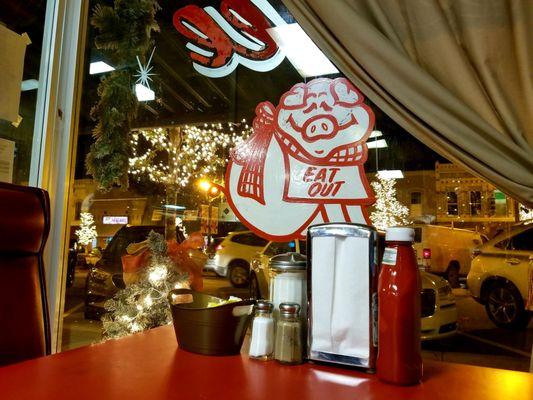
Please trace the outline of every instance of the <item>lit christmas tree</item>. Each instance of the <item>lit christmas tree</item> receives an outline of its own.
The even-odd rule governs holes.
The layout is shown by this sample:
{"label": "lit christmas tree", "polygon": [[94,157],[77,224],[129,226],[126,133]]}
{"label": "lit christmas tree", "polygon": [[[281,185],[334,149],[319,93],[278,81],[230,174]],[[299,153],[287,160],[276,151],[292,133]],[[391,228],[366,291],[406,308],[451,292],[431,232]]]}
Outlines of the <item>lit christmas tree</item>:
{"label": "lit christmas tree", "polygon": [[398,201],[396,197],[396,180],[394,179],[381,177],[378,172],[377,181],[373,181],[371,184],[376,196],[375,210],[371,213],[370,218],[374,226],[380,230],[384,230],[389,227],[404,225],[408,223],[409,209]]}
{"label": "lit christmas tree", "polygon": [[81,223],[80,221],[80,229],[76,230],[76,234],[78,238],[79,243],[86,246],[92,242],[97,237],[97,233],[94,221],[93,214],[86,212],[80,214]]}
{"label": "lit christmas tree", "polygon": [[163,236],[152,231],[149,235],[147,244],[151,256],[148,266],[141,271],[137,281],[128,285],[123,290],[119,290],[114,297],[105,303],[107,313],[102,317],[104,338],[108,339],[118,338],[149,329],[171,323],[172,319],[167,297],[170,290],[180,288],[189,288],[188,274],[177,272],[175,264],[168,255],[168,248]]}

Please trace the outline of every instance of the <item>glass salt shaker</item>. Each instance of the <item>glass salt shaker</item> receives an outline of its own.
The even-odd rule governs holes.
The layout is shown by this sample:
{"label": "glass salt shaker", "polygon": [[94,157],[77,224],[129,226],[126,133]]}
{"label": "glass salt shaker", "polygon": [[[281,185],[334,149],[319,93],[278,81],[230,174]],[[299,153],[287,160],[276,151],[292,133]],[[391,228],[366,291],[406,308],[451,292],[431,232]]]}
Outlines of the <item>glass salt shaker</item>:
{"label": "glass salt shaker", "polygon": [[300,316],[303,322],[307,318],[307,261],[306,256],[299,253],[291,252],[274,256],[270,259],[269,264],[271,276],[270,285],[270,299],[274,307],[274,319],[277,320],[279,313],[279,307],[281,303],[296,303],[302,306]]}
{"label": "glass salt shaker", "polygon": [[295,365],[303,363],[302,330],[302,323],[299,317],[300,305],[296,303],[282,303],[279,307],[279,315],[276,327],[276,335],[274,357],[277,361],[283,364]]}
{"label": "glass salt shaker", "polygon": [[272,316],[273,306],[270,302],[263,300],[258,300],[256,306],[256,310],[252,326],[252,331],[251,342],[249,352],[249,357],[258,360],[266,361],[272,358],[274,347],[274,321]]}

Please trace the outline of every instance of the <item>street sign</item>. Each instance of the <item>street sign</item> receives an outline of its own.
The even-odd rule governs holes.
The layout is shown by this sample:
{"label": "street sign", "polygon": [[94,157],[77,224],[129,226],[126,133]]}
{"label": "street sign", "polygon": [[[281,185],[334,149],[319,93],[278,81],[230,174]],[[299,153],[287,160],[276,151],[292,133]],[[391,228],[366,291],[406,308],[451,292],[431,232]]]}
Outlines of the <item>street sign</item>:
{"label": "street sign", "polygon": [[227,202],[222,202],[219,206],[219,220],[225,222],[238,222],[238,219]]}

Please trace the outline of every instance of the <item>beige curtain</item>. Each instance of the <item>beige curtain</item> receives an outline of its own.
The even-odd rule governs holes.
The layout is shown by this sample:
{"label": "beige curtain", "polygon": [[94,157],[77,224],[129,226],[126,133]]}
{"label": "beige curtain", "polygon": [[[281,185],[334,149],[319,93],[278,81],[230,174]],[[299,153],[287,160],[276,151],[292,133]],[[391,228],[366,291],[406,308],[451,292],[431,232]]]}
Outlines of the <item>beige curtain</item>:
{"label": "beige curtain", "polygon": [[529,206],[533,206],[533,0],[282,0],[303,28],[346,76],[350,79],[377,105],[410,133],[437,152],[491,182],[505,192]]}

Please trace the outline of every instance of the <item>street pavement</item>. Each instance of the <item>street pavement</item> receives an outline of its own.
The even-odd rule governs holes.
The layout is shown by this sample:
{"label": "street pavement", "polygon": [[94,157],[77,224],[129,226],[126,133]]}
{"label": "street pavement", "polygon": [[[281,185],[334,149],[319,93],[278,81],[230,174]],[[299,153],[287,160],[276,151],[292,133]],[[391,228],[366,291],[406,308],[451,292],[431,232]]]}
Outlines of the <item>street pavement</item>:
{"label": "street pavement", "polygon": [[[485,312],[484,307],[473,300],[466,289],[454,289],[459,317],[459,333],[454,337],[442,340],[424,342],[422,346],[424,358],[443,361],[523,371],[529,371],[531,349],[533,344],[533,321],[525,331],[510,331],[498,328],[490,321]],[[76,271],[76,278],[73,287],[67,290],[67,294],[63,325],[62,351],[102,341],[101,328],[100,321],[85,320],[83,314],[83,292],[87,270]],[[248,289],[237,289],[232,287],[227,279],[218,277],[213,274],[204,275],[204,291],[218,297],[237,296],[243,298],[247,297]]]}

